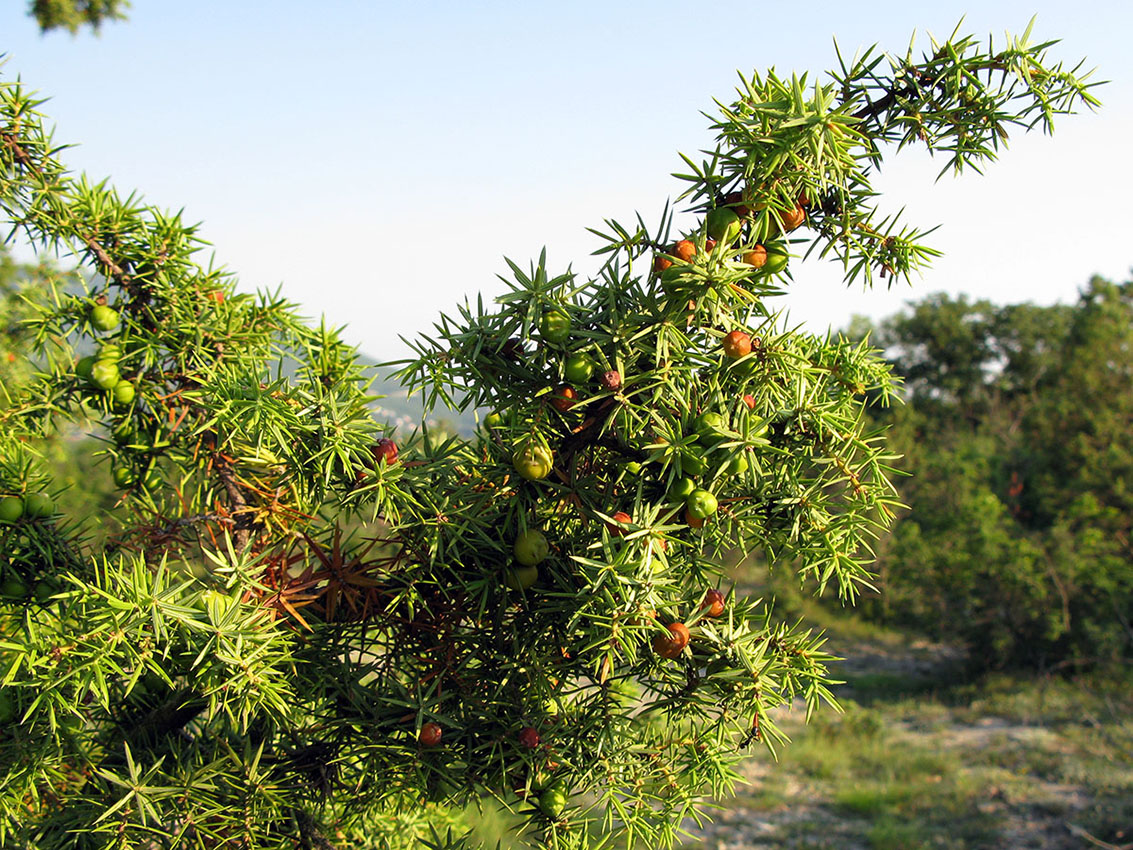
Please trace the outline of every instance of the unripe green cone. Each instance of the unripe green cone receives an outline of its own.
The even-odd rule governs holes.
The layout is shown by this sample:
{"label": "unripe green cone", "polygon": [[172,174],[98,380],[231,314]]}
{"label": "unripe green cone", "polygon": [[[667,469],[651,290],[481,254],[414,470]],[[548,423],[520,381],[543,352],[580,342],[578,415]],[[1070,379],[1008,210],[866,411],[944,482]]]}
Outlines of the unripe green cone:
{"label": "unripe green cone", "polygon": [[737,453],[730,460],[725,469],[726,474],[733,475],[737,475],[747,471],[749,466],[746,457],[741,453]]}
{"label": "unripe green cone", "polygon": [[546,558],[550,550],[549,542],[543,533],[535,529],[529,529],[516,538],[513,548],[514,555],[517,562],[526,567],[531,567],[536,565]]}
{"label": "unripe green cone", "polygon": [[574,354],[566,359],[563,369],[563,375],[566,381],[577,386],[585,385],[590,381],[594,370],[594,363],[584,354]]}
{"label": "unripe green cone", "polygon": [[25,508],[23,499],[16,496],[7,496],[0,499],[0,523],[10,524],[16,522],[23,516]]}
{"label": "unripe green cone", "polygon": [[134,399],[136,395],[136,391],[134,386],[130,381],[120,380],[113,388],[111,392],[116,405],[124,406],[130,404]]}
{"label": "unripe green cone", "polygon": [[695,482],[689,477],[677,478],[669,489],[669,497],[675,501],[684,501],[696,488]]}
{"label": "unripe green cone", "polygon": [[698,519],[706,519],[717,512],[718,504],[716,497],[708,491],[703,489],[696,489],[686,498],[686,506],[690,515]]}
{"label": "unripe green cone", "polygon": [[505,584],[509,589],[518,591],[528,589],[534,585],[538,579],[539,573],[537,566],[521,566],[513,568],[508,568],[504,570],[504,580]]}
{"label": "unripe green cone", "polygon": [[538,804],[540,809],[549,817],[556,820],[562,813],[566,806],[567,800],[567,796],[561,785],[555,784],[542,791],[540,795]]}
{"label": "unripe green cone", "polygon": [[104,305],[97,305],[91,310],[90,318],[92,325],[100,331],[108,331],[112,330],[118,326],[120,322],[120,317],[119,313],[111,308]]}
{"label": "unripe green cone", "polygon": [[763,267],[763,272],[773,274],[778,273],[784,270],[788,263],[790,257],[786,254],[777,252],[773,253],[769,251],[767,254],[767,259]]}
{"label": "unripe green cone", "polygon": [[91,381],[100,388],[106,390],[110,390],[114,388],[120,380],[120,374],[116,361],[98,360],[93,365],[91,371]]}
{"label": "unripe green cone", "polygon": [[687,475],[698,476],[704,474],[707,467],[704,459],[701,456],[685,452],[681,457],[681,465],[683,472]]}
{"label": "unripe green cone", "polygon": [[513,455],[513,464],[520,475],[526,480],[533,481],[545,479],[551,472],[553,465],[553,456],[550,449],[533,441],[528,441]]}
{"label": "unripe green cone", "polygon": [[26,496],[24,500],[24,510],[27,516],[33,518],[42,518],[52,516],[55,512],[55,506],[53,501],[50,497],[43,493],[31,493]]}
{"label": "unripe green cone", "polygon": [[721,243],[730,243],[739,237],[742,227],[742,223],[738,215],[730,208],[723,207],[709,211],[706,217],[706,229],[709,236]]}
{"label": "unripe green cone", "polygon": [[706,412],[696,417],[693,424],[694,429],[700,438],[707,439],[723,436],[727,436],[727,420],[723,415],[713,412]]}
{"label": "unripe green cone", "polygon": [[26,598],[28,594],[28,587],[18,576],[9,576],[0,583],[0,597],[12,600],[21,600]]}
{"label": "unripe green cone", "polygon": [[32,594],[35,600],[40,603],[47,603],[53,595],[59,592],[60,588],[58,580],[52,577],[39,580],[35,585]]}
{"label": "unripe green cone", "polygon": [[547,341],[556,344],[560,344],[569,338],[571,330],[571,319],[567,313],[559,309],[551,309],[544,313],[539,322],[539,332],[541,337]]}

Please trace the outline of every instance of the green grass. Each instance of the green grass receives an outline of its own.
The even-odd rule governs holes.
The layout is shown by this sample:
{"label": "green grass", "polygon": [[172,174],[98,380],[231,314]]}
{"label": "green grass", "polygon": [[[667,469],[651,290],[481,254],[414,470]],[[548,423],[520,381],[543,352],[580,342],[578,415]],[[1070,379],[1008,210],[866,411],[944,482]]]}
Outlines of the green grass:
{"label": "green grass", "polygon": [[890,703],[911,697],[922,698],[930,698],[942,692],[951,680],[950,675],[936,677],[903,675],[898,673],[885,672],[848,674],[843,677],[847,686],[851,691],[855,702],[864,705],[872,705],[876,703]]}

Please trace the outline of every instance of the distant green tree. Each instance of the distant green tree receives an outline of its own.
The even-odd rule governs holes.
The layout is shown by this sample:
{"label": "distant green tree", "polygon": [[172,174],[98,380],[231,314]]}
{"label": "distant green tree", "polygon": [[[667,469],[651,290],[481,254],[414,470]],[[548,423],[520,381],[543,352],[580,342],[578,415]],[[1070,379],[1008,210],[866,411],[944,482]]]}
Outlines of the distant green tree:
{"label": "distant green tree", "polygon": [[1129,547],[1133,511],[1133,383],[1129,356],[1133,350],[1133,284],[1117,285],[1094,278],[1074,306],[997,305],[937,294],[881,324],[874,334],[899,374],[906,375],[905,405],[873,412],[891,425],[891,445],[906,456],[901,465],[913,474],[899,488],[911,510],[879,541],[880,598],[866,598],[863,610],[885,619],[919,625],[937,636],[964,640],[976,666],[1051,666],[1116,660],[1129,656],[1133,634],[1128,623],[1133,604],[1133,548]]}
{"label": "distant green tree", "polygon": [[42,31],[46,32],[55,29],[65,29],[75,34],[84,26],[88,26],[97,32],[104,22],[126,19],[126,12],[130,7],[130,0],[33,0],[29,5],[29,12],[37,21]]}
{"label": "distant green tree", "polygon": [[35,313],[34,299],[41,298],[44,291],[38,278],[47,272],[47,266],[35,266],[18,263],[5,248],[0,247],[0,409],[11,404],[11,396],[16,387],[26,384],[34,371],[29,356],[32,350],[32,334],[27,322]]}
{"label": "distant green tree", "polygon": [[[116,508],[118,500],[104,459],[105,443],[92,418],[78,416],[74,422],[64,420],[36,435],[23,435],[27,457],[48,470],[57,488],[56,504],[62,514],[78,519],[72,526],[72,532],[89,541],[105,539],[117,526]],[[52,307],[52,292],[70,295],[81,290],[82,282],[73,270],[63,271],[55,264],[46,261],[32,264],[18,262],[4,246],[0,246],[0,413],[7,408],[41,377],[48,363],[39,352],[57,347],[48,339],[37,339],[36,319]],[[0,466],[10,459],[5,455],[0,455]]]}

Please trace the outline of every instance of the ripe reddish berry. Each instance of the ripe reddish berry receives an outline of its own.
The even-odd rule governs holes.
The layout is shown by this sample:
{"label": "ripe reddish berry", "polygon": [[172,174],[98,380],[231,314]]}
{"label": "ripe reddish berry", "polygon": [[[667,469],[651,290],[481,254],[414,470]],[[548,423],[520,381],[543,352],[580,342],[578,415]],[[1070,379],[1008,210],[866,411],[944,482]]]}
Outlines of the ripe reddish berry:
{"label": "ripe reddish berry", "polygon": [[670,253],[685,262],[689,262],[696,254],[696,246],[692,241],[685,239],[676,243]]}
{"label": "ripe reddish berry", "polygon": [[790,231],[795,229],[802,225],[806,218],[806,213],[802,205],[798,204],[791,210],[781,213],[782,226],[785,231]]}
{"label": "ripe reddish berry", "polygon": [[673,263],[669,258],[662,255],[656,255],[653,265],[654,271],[659,274],[672,267]]}
{"label": "ripe reddish berry", "polygon": [[690,633],[684,623],[677,622],[667,626],[667,633],[657,633],[652,639],[652,645],[656,653],[665,659],[672,659],[677,657],[689,643]]}
{"label": "ripe reddish berry", "polygon": [[753,410],[756,404],[755,398],[750,394],[745,394],[742,400],[749,410]]}
{"label": "ripe reddish berry", "polygon": [[212,290],[207,293],[207,299],[218,304],[223,303],[225,299],[225,293],[221,290]]}
{"label": "ripe reddish berry", "polygon": [[729,206],[734,210],[736,214],[742,218],[746,218],[751,212],[750,208],[747,204],[743,203],[744,197],[742,191],[734,191],[724,196],[722,200],[724,206]]}
{"label": "ripe reddish berry", "polygon": [[621,388],[622,384],[622,378],[620,373],[616,370],[611,370],[603,373],[600,382],[603,388],[611,391],[615,391]]}
{"label": "ripe reddish berry", "polygon": [[767,263],[767,252],[764,246],[760,245],[755,245],[751,251],[745,252],[742,256],[742,262],[756,268],[761,268]]}
{"label": "ripe reddish berry", "polygon": [[706,239],[706,251],[710,252],[713,251],[717,244],[717,240],[710,238]]}
{"label": "ripe reddish berry", "polygon": [[692,528],[700,529],[705,524],[705,519],[693,516],[686,507],[685,516],[685,522]]}
{"label": "ripe reddish berry", "polygon": [[551,404],[555,409],[561,413],[565,413],[573,407],[577,399],[577,393],[574,388],[567,384],[561,384],[555,390],[551,398]]}
{"label": "ripe reddish berry", "polygon": [[398,449],[396,444],[393,440],[386,438],[381,438],[375,445],[371,447],[371,451],[375,464],[380,465],[383,460],[388,466],[395,464],[398,460]]}
{"label": "ripe reddish berry", "polygon": [[752,338],[747,333],[740,331],[732,331],[724,337],[723,344],[723,349],[726,356],[733,359],[738,359],[750,354],[752,347]]}
{"label": "ripe reddish berry", "polygon": [[726,599],[725,595],[717,589],[708,589],[700,606],[701,610],[705,610],[705,616],[711,618],[718,617],[724,613]]}
{"label": "ripe reddish berry", "polygon": [[606,526],[611,535],[624,535],[626,530],[618,524],[628,524],[632,522],[632,518],[629,513],[622,511],[618,511],[611,516],[612,522],[607,522]]}
{"label": "ripe reddish berry", "polygon": [[518,739],[521,746],[527,749],[534,749],[541,743],[541,737],[538,731],[533,727],[527,726],[519,731]]}
{"label": "ripe reddish berry", "polygon": [[437,722],[426,722],[421,728],[418,737],[419,742],[422,747],[432,748],[440,744],[442,737],[442,728]]}

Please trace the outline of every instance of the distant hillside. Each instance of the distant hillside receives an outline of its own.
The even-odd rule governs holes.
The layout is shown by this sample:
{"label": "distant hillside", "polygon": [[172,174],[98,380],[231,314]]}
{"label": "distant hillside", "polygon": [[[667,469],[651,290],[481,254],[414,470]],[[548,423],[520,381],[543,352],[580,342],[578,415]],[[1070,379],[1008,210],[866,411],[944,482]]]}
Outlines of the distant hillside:
{"label": "distant hillside", "polygon": [[[383,369],[378,366],[378,362],[360,353],[359,362],[375,372],[377,376],[372,385],[372,394],[384,396],[375,405],[375,411],[379,420],[385,420],[401,430],[411,430],[419,426],[423,416],[422,403],[419,395],[410,398],[408,394],[392,376],[394,370],[387,368]],[[463,436],[471,436],[475,428],[475,421],[470,411],[462,414],[458,412],[434,411],[429,422],[445,422]]]}
{"label": "distant hillside", "polygon": [[[395,371],[391,368],[382,368],[378,361],[359,351],[357,360],[366,374],[375,376],[370,388],[371,394],[382,397],[372,405],[377,419],[391,424],[404,433],[409,432],[419,427],[423,417],[423,405],[419,393],[410,398],[407,392],[393,376]],[[428,421],[432,424],[444,423],[461,436],[472,437],[476,424],[471,411],[465,413],[442,411],[435,411]],[[286,358],[279,366],[284,376],[294,380],[296,374],[296,362]]]}

